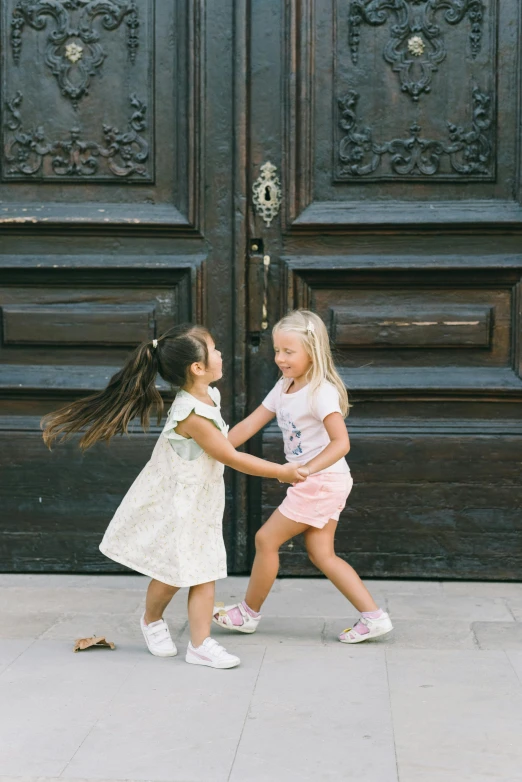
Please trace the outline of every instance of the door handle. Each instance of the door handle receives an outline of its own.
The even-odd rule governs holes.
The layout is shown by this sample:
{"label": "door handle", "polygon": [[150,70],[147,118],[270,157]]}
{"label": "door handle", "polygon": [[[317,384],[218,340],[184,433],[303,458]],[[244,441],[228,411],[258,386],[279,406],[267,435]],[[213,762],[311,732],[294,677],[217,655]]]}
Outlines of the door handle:
{"label": "door handle", "polygon": [[259,343],[261,333],[268,329],[268,298],[269,276],[271,259],[269,255],[258,252],[263,243],[254,241],[251,246],[251,253],[248,264],[248,314],[248,329],[252,343]]}
{"label": "door handle", "polygon": [[270,255],[263,255],[263,298],[262,313],[261,330],[264,331],[268,329],[268,287],[269,279],[270,259]]}

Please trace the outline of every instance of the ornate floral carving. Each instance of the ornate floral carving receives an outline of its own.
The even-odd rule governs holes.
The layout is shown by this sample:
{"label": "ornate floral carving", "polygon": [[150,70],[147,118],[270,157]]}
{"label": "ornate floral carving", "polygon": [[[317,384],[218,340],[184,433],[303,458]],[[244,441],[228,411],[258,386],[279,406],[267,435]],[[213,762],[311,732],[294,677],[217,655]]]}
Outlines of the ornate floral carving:
{"label": "ornate floral carving", "polygon": [[83,54],[83,47],[80,46],[73,42],[69,44],[65,47],[65,55],[70,61],[74,63],[81,59]]}
{"label": "ornate floral carving", "polygon": [[412,36],[408,41],[408,49],[411,54],[415,56],[420,56],[424,53],[426,46],[421,36]]}
{"label": "ornate floral carving", "polygon": [[[101,66],[106,56],[106,52],[100,43],[100,34],[95,28],[95,20],[100,17],[103,28],[110,31],[118,29],[125,19],[128,29],[128,46],[130,59],[134,63],[138,44],[139,19],[135,0],[19,0],[13,12],[11,23],[11,43],[14,61],[19,64],[22,41],[22,32],[25,24],[38,31],[47,29],[48,17],[54,21],[54,29],[48,34],[46,48],[45,61],[56,79],[64,96],[68,97],[76,109],[80,100],[89,93],[90,79]],[[68,54],[73,46],[81,50],[81,56],[74,59]],[[71,20],[71,12],[78,12],[75,25]]]}
{"label": "ornate floral carving", "polygon": [[146,128],[146,105],[134,95],[129,100],[134,109],[126,131],[121,131],[107,124],[103,125],[104,143],[83,139],[81,130],[78,126],[70,130],[70,138],[46,141],[44,129],[40,126],[31,130],[24,130],[21,114],[19,110],[22,103],[22,95],[19,91],[14,98],[6,103],[6,118],[5,125],[8,138],[5,147],[5,158],[8,164],[6,174],[8,178],[28,177],[45,174],[43,168],[45,160],[50,157],[51,168],[56,177],[85,177],[99,174],[100,164],[104,159],[109,173],[116,177],[149,176],[146,165],[149,155],[148,143],[141,135]]}
{"label": "ornate floral carving", "polygon": [[392,175],[399,177],[410,176],[433,176],[439,174],[444,158],[449,161],[451,168],[450,175],[492,175],[493,145],[492,137],[491,98],[474,87],[473,94],[473,119],[470,129],[447,122],[448,138],[444,140],[423,138],[421,128],[417,123],[411,126],[409,136],[379,143],[374,140],[372,128],[358,126],[357,105],[360,94],[351,89],[339,102],[341,113],[340,125],[346,134],[340,142],[339,157],[342,165],[338,173],[338,179],[358,178],[373,175],[387,158]]}
{"label": "ornate floral carving", "polygon": [[[475,58],[481,47],[484,7],[483,0],[351,0],[349,11],[349,42],[353,64],[358,64],[361,25],[382,26],[393,16],[396,23],[391,25],[391,37],[384,51],[384,58],[399,75],[402,91],[408,94],[416,102],[423,93],[430,92],[433,74],[446,57],[446,50],[441,28],[437,22],[438,12],[443,12],[443,19],[450,25],[457,25],[467,17],[471,23],[470,40],[471,55]],[[413,40],[422,42],[422,46],[417,42],[413,50],[410,45]]]}
{"label": "ornate floral carving", "polygon": [[24,20],[21,15],[14,12],[11,22],[11,44],[15,63],[19,63],[22,41],[22,32],[24,25]]}
{"label": "ornate floral carving", "polygon": [[139,44],[139,17],[136,9],[130,11],[126,18],[126,22],[128,29],[128,43],[129,55],[132,63],[135,62],[137,51]]}

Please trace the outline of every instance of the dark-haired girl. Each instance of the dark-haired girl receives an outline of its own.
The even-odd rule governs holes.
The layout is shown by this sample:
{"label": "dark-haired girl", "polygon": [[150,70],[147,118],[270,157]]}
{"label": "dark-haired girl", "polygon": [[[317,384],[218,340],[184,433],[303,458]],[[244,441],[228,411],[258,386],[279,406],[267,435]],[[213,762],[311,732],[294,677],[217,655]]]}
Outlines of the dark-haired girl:
{"label": "dark-haired girl", "polygon": [[189,587],[188,610],[191,637],[185,658],[188,663],[228,669],[239,664],[239,658],[230,654],[210,636],[216,579],[226,578],[226,555],[222,532],[224,501],[223,470],[226,465],[247,474],[278,479],[282,482],[296,483],[305,479],[298,473],[298,465],[279,465],[236,451],[227,438],[228,428],[221,416],[219,391],[209,385],[222,378],[222,359],[209,332],[202,326],[185,325],[175,327],[159,338],[138,347],[103,391],[73,403],[43,419],[44,441],[50,447],[57,438],[65,439],[83,430],[79,445],[84,450],[100,440],[109,442],[113,435],[127,433],[129,422],[138,417],[145,429],[155,407],[160,422],[163,409],[162,397],[156,387],[157,374],[179,390],[169,411],[166,423],[150,459],[122,501],[103,538],[99,549],[110,559],[151,577],[141,626],[149,651],[158,657],[176,656],[177,650],[163,616],[164,610],[180,587]]}

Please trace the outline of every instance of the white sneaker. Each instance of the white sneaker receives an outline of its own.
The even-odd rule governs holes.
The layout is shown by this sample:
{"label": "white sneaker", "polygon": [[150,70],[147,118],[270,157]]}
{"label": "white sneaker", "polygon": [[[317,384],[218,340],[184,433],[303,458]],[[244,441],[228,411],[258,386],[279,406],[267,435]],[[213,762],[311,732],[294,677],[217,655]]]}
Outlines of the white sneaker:
{"label": "white sneaker", "polygon": [[380,618],[376,619],[361,617],[357,620],[356,624],[362,624],[366,626],[369,632],[364,634],[360,634],[352,628],[348,628],[339,635],[339,640],[343,643],[358,643],[387,634],[393,630],[393,626],[389,615],[385,611]]}
{"label": "white sneaker", "polygon": [[154,655],[160,657],[171,657],[177,655],[177,649],[171,637],[167,623],[162,619],[151,623],[147,625],[144,620],[144,615],[139,622],[149,651]]}
{"label": "white sneaker", "polygon": [[[261,615],[254,617],[249,613],[245,609],[241,603],[225,606],[222,602],[214,605],[212,621],[216,624],[227,629],[243,633],[255,633],[261,618]],[[241,614],[243,621],[242,625],[235,625],[228,614],[231,609],[238,609]]]}
{"label": "white sneaker", "polygon": [[215,639],[208,636],[198,648],[194,648],[191,642],[189,642],[185,658],[186,662],[191,664],[209,666],[215,668],[223,669],[235,667],[240,664],[240,658],[227,652]]}

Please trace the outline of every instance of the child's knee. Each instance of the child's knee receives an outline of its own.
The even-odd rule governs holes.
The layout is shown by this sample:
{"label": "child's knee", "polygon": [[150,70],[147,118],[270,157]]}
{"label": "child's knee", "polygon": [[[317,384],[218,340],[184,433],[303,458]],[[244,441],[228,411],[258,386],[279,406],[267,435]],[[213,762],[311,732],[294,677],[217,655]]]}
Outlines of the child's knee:
{"label": "child's knee", "polygon": [[156,579],[152,579],[151,586],[158,591],[163,593],[166,595],[173,595],[178,591],[179,587],[173,586],[160,581]]}
{"label": "child's knee", "polygon": [[279,547],[271,537],[264,527],[261,527],[257,532],[255,536],[255,543],[256,551],[277,551]]}
{"label": "child's knee", "polygon": [[190,593],[196,593],[201,596],[205,596],[206,597],[214,594],[215,590],[215,582],[214,581],[210,582],[207,582],[190,587]]}
{"label": "child's knee", "polygon": [[327,570],[334,562],[336,558],[336,554],[329,552],[324,552],[320,551],[308,550],[307,552],[310,560],[315,567],[322,571]]}

